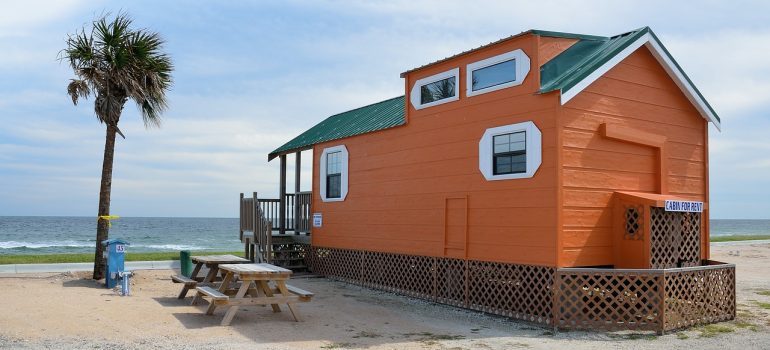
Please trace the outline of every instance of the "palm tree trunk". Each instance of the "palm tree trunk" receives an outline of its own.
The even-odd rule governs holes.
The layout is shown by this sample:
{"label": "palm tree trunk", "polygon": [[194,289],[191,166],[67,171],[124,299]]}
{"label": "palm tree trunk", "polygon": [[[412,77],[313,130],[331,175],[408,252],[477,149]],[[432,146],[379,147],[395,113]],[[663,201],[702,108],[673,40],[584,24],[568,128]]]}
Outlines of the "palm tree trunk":
{"label": "palm tree trunk", "polygon": [[[103,162],[98,211],[98,217],[110,215],[110,202],[112,178],[114,154],[117,127],[108,124],[106,130],[106,140],[105,144]],[[101,219],[97,219],[97,229],[93,275],[93,279],[97,280],[105,277],[105,261],[103,253],[102,241],[108,239],[109,229],[109,220]]]}

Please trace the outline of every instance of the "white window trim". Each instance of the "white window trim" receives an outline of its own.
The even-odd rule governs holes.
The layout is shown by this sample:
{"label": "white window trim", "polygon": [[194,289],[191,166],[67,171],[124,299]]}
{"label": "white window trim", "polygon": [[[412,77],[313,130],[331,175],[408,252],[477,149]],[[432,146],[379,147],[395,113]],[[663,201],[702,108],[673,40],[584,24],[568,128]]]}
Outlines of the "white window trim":
{"label": "white window trim", "polygon": [[[529,178],[533,177],[536,172],[540,167],[542,159],[542,134],[535,124],[531,121],[527,121],[519,123],[491,128],[486,130],[479,142],[479,169],[487,181]],[[518,132],[526,131],[526,172],[522,173],[494,175],[493,168],[493,137],[499,135]]]}
{"label": "white window trim", "polygon": [[[322,152],[320,159],[320,195],[323,202],[335,202],[344,201],[348,192],[348,167],[349,155],[345,145],[332,146],[334,147],[325,148]],[[327,180],[326,175],[327,177],[326,168],[327,161],[326,159],[327,155],[336,152],[341,152],[341,181],[340,198],[327,198],[326,184]]]}
{"label": "white window trim", "polygon": [[[459,68],[454,68],[454,69],[417,80],[410,91],[410,102],[415,109],[421,109],[433,106],[455,101],[459,100]],[[450,77],[454,77],[455,83],[455,95],[451,97],[431,102],[425,104],[421,104],[421,87],[425,85],[445,79]]]}
{"label": "white window trim", "polygon": [[[529,58],[521,48],[513,51],[505,53],[476,62],[468,64],[466,68],[466,96],[474,96],[515,86],[521,85],[529,73],[531,63]],[[506,83],[497,85],[474,91],[472,89],[472,75],[473,71],[488,67],[509,60],[515,60],[515,74],[516,80]]]}

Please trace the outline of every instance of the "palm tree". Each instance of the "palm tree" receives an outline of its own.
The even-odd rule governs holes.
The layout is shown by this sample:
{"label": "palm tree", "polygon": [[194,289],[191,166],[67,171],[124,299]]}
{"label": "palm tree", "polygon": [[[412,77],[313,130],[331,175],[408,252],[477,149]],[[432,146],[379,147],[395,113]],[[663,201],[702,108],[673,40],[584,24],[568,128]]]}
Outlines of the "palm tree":
{"label": "palm tree", "polygon": [[125,138],[118,125],[125,103],[129,100],[134,101],[141,112],[145,127],[160,126],[160,115],[167,107],[166,94],[172,83],[171,74],[173,67],[169,56],[162,51],[164,42],[157,33],[142,29],[131,29],[132,20],[126,13],[120,13],[113,19],[109,19],[109,14],[103,15],[92,22],[92,27],[87,31],[85,27],[76,33],[69,35],[66,41],[67,46],[60,54],[60,59],[67,61],[74,71],[76,78],[70,81],[66,90],[76,106],[79,99],[88,98],[91,94],[95,96],[94,109],[97,119],[106,126],[106,134],[99,201],[93,279],[104,278],[104,261],[101,242],[108,238],[113,163],[116,133]]}

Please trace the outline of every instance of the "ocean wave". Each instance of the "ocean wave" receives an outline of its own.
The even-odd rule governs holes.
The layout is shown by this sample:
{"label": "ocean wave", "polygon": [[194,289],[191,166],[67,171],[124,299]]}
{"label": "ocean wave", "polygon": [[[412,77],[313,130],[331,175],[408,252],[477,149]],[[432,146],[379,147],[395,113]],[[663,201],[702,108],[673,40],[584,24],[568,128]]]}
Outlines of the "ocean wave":
{"label": "ocean wave", "polygon": [[32,249],[54,248],[61,247],[92,247],[94,243],[81,243],[72,241],[56,242],[28,242],[8,241],[0,242],[0,249],[17,249],[21,248]]}

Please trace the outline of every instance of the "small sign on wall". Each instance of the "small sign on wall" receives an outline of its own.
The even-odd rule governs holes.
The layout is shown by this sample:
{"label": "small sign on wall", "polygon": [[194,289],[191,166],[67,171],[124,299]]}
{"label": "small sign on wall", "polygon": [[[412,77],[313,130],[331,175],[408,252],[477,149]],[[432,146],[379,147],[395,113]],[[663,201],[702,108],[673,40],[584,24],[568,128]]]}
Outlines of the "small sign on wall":
{"label": "small sign on wall", "polygon": [[322,217],[322,213],[313,213],[313,227],[322,227],[322,221],[323,221]]}
{"label": "small sign on wall", "polygon": [[703,210],[703,202],[689,201],[665,200],[665,211],[672,212],[694,212],[701,213]]}

